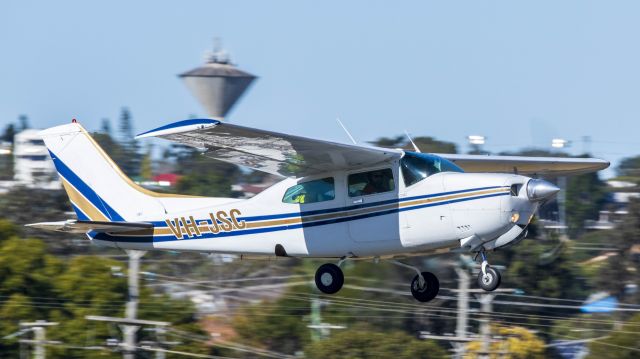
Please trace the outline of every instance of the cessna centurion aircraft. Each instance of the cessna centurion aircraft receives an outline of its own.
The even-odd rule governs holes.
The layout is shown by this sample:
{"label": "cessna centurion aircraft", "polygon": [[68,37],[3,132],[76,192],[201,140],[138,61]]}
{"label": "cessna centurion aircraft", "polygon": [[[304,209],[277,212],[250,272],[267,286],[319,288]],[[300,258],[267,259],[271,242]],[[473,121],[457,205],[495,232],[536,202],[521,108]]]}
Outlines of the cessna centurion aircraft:
{"label": "cessna centurion aircraft", "polygon": [[456,249],[481,255],[482,264],[478,279],[479,286],[490,292],[500,284],[500,272],[488,265],[485,252],[517,243],[526,236],[528,225],[539,206],[553,197],[560,190],[554,184],[535,177],[545,175],[560,176],[597,171],[608,167],[608,161],[588,158],[548,158],[501,156],[430,154],[360,145],[343,144],[250,128],[209,119],[191,119],[163,126],[141,134],[136,138],[159,137],[201,149],[204,155],[223,161],[282,176],[281,181],[249,199],[212,198],[156,193],[141,187],[128,178],[77,122],[46,129],[41,133],[77,215],[77,220],[30,224],[38,228],[75,233],[84,233],[97,244],[126,249],[188,251],[247,255],[334,258],[338,264],[328,263],[318,267],[314,280],[320,291],[331,294],[341,290],[344,280],[340,266],[346,259],[367,258],[384,260],[413,269],[417,273],[410,284],[411,292],[417,301],[426,302],[438,295],[439,281],[435,275],[397,261],[398,258]]}

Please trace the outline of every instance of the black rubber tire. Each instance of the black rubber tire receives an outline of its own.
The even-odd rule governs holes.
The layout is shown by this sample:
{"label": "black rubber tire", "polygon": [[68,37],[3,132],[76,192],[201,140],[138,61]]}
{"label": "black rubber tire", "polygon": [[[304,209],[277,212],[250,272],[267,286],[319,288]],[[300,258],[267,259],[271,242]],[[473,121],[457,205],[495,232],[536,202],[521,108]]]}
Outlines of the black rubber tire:
{"label": "black rubber tire", "polygon": [[344,283],[344,276],[342,270],[336,264],[328,263],[324,264],[317,269],[315,276],[315,282],[318,289],[322,292],[326,294],[333,294],[339,291],[342,287]]}
{"label": "black rubber tire", "polygon": [[478,275],[478,284],[483,290],[488,291],[493,291],[498,288],[501,282],[501,276],[499,271],[489,266],[487,266],[485,270],[486,272],[486,277],[481,270]]}
{"label": "black rubber tire", "polygon": [[411,283],[411,293],[415,299],[421,302],[426,302],[430,301],[436,297],[439,291],[439,280],[433,273],[429,272],[421,272],[422,275],[425,281],[425,285],[423,289],[419,288],[419,276],[417,275],[414,277]]}

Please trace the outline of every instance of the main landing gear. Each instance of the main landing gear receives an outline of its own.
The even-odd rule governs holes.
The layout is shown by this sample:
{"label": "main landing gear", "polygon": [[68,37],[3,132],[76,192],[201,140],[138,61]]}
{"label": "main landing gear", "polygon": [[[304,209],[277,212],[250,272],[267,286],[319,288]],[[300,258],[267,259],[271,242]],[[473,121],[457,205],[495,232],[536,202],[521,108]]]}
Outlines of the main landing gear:
{"label": "main landing gear", "polygon": [[342,271],[339,266],[332,263],[326,263],[319,267],[316,272],[315,277],[315,282],[318,289],[322,292],[326,294],[333,294],[339,291],[342,287],[344,283],[344,276]]}
{"label": "main landing gear", "polygon": [[396,265],[414,270],[417,273],[414,277],[411,283],[411,287],[410,287],[412,296],[417,300],[421,302],[428,302],[435,298],[439,291],[439,280],[432,272],[422,272],[416,267],[394,260],[390,260],[389,262]]}
{"label": "main landing gear", "polygon": [[421,272],[420,275],[416,275],[413,279],[411,283],[411,293],[415,299],[421,302],[426,302],[430,301],[436,297],[439,291],[439,281],[433,273],[429,272]]}
{"label": "main landing gear", "polygon": [[488,262],[485,255],[484,251],[479,252],[482,258],[481,270],[478,274],[478,284],[483,290],[488,291],[493,291],[498,288],[501,282],[501,276],[499,271],[489,266]]}
{"label": "main landing gear", "polygon": [[[422,272],[417,268],[391,259],[389,262],[413,270],[417,273],[412,280],[410,288],[412,294],[415,299],[421,302],[426,302],[430,301],[436,297],[439,291],[439,280],[432,272]],[[325,294],[333,294],[339,291],[342,287],[344,283],[344,276],[340,266],[345,259],[343,258],[338,264],[328,263],[324,264],[317,269],[315,276],[315,282],[318,289]]]}

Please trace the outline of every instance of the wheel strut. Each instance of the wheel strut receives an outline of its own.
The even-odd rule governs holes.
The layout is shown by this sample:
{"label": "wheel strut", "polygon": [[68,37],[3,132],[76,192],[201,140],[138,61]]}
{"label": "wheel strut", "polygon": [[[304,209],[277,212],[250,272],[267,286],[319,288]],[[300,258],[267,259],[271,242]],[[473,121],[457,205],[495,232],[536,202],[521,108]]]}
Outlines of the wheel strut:
{"label": "wheel strut", "polygon": [[488,263],[484,250],[483,250],[480,252],[482,260],[481,267],[481,268],[483,275],[486,275],[486,268],[488,265]]}
{"label": "wheel strut", "polygon": [[396,260],[389,260],[390,263],[406,268],[414,270],[416,272],[419,279],[419,283],[420,287],[424,287],[425,281],[424,277],[421,272],[417,267],[406,264]]}

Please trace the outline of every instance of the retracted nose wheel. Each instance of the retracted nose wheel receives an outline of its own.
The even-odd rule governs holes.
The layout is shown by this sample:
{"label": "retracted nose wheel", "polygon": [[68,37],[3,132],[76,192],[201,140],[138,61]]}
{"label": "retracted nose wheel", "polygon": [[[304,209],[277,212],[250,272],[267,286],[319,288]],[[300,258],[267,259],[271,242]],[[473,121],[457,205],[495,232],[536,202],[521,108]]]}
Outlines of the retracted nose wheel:
{"label": "retracted nose wheel", "polygon": [[430,301],[436,297],[439,291],[439,281],[433,273],[429,272],[422,272],[421,274],[423,279],[421,280],[420,276],[416,275],[413,279],[411,283],[411,293],[415,299],[421,302],[426,302]]}
{"label": "retracted nose wheel", "polygon": [[317,269],[315,276],[315,282],[318,289],[322,292],[328,294],[333,294],[339,291],[342,287],[344,283],[344,276],[342,271],[336,264],[328,263],[324,264]]}
{"label": "retracted nose wheel", "polygon": [[484,274],[482,270],[478,273],[478,283],[481,288],[486,291],[493,291],[499,287],[501,280],[501,276],[499,272],[495,269],[487,265],[484,269]]}

